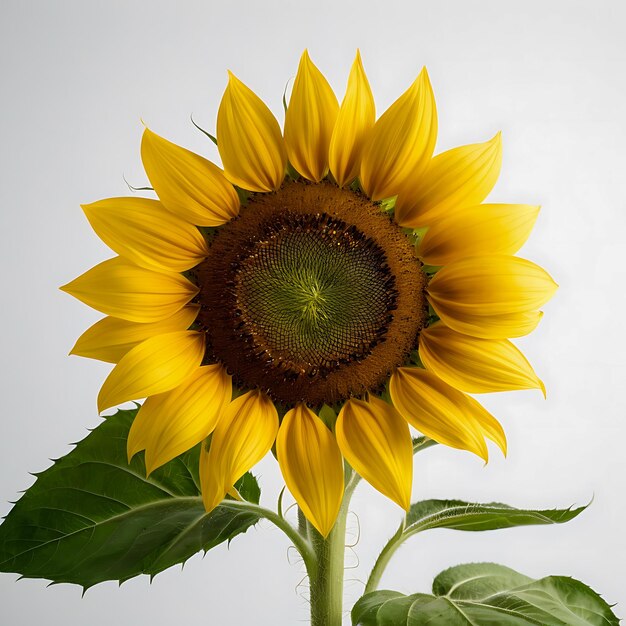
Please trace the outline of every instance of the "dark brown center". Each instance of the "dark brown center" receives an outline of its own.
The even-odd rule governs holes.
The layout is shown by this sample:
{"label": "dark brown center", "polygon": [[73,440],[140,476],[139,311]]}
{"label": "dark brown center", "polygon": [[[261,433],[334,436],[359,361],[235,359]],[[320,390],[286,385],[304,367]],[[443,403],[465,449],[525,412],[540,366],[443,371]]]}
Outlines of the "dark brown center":
{"label": "dark brown center", "polygon": [[381,387],[394,367],[403,364],[426,320],[425,279],[410,242],[384,212],[363,196],[327,183],[315,185],[300,182],[287,184],[275,194],[255,195],[237,218],[219,230],[210,247],[209,258],[197,268],[201,309],[198,320],[207,332],[210,359],[224,362],[239,387],[264,389],[275,401],[288,407],[302,400],[310,405],[333,404]]}

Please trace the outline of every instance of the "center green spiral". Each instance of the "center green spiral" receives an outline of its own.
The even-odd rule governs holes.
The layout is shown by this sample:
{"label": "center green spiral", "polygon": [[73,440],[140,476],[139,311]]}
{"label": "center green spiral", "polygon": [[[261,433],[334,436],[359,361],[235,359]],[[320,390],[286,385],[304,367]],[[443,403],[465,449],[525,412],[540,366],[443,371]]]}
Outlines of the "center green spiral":
{"label": "center green spiral", "polygon": [[329,367],[336,363],[363,353],[373,344],[385,326],[385,319],[395,297],[392,282],[382,250],[370,242],[363,242],[359,232],[340,221],[328,218],[322,225],[317,218],[303,219],[296,229],[279,230],[258,243],[252,253],[238,268],[236,283],[242,321],[265,346],[282,358],[311,365]]}

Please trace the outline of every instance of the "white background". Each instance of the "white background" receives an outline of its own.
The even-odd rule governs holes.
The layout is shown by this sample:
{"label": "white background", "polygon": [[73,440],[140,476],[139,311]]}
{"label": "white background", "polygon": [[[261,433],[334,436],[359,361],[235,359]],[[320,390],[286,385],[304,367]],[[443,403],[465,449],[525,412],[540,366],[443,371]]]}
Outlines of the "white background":
{"label": "white background", "polygon": [[[488,466],[471,455],[438,446],[416,459],[414,498],[454,497],[477,501],[502,501],[522,507],[547,507],[594,502],[587,512],[568,525],[472,534],[440,530],[416,537],[392,560],[382,587],[425,592],[437,571],[459,562],[495,560],[538,578],[550,574],[570,575],[586,581],[626,616],[624,515],[626,346],[624,337],[625,115],[626,78],[625,3],[617,1],[517,2],[222,2],[32,2],[3,0],[0,11],[0,170],[2,338],[0,445],[0,514],[32,481],[28,471],[41,471],[98,423],[95,398],[108,365],[66,355],[77,336],[100,316],[56,288],[110,255],[89,228],[78,204],[128,193],[122,175],[138,187],[146,183],[138,154],[143,118],[156,132],[215,159],[215,148],[189,122],[190,113],[211,131],[229,68],[256,91],[282,121],[281,96],[305,46],[341,98],[356,47],[360,47],[380,114],[427,64],[437,98],[440,130],[437,151],[488,138],[502,128],[504,144],[503,173],[490,200],[542,204],[538,226],[521,254],[547,267],[561,287],[536,333],[518,342],[548,385],[548,401],[537,391],[484,396],[484,402],[505,425],[511,446],[506,460],[495,450]],[[8,626],[137,624],[290,625],[307,622],[307,605],[295,589],[303,574],[301,565],[287,563],[288,540],[266,522],[231,543],[158,576],[151,586],[145,576],[123,584],[106,583],[90,590],[82,600],[80,588],[0,575],[1,623]],[[361,539],[346,560],[350,566],[345,608],[356,600],[377,552],[400,520],[400,511],[366,485],[355,496],[350,528],[360,519]],[[266,504],[273,507],[281,482],[274,460],[266,459],[259,467]]]}

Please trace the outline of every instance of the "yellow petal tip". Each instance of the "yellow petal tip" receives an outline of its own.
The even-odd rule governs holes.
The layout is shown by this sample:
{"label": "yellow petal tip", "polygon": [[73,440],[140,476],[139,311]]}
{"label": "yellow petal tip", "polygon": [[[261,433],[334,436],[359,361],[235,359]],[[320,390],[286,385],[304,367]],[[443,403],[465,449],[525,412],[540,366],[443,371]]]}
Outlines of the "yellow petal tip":
{"label": "yellow petal tip", "polygon": [[238,501],[243,501],[243,499],[241,495],[237,489],[233,485],[228,492],[228,495],[232,497],[234,499]]}
{"label": "yellow petal tip", "polygon": [[220,503],[222,501],[223,497],[219,497],[219,499],[215,498],[211,499],[213,500],[203,499],[203,501],[204,507],[207,514],[212,512]]}
{"label": "yellow petal tip", "polygon": [[327,529],[322,529],[318,528],[315,524],[316,528],[320,534],[324,539],[326,539],[330,533],[330,532],[332,529],[332,527]]}
{"label": "yellow petal tip", "polygon": [[[127,447],[127,458],[128,464],[130,464],[133,458],[137,453],[141,451],[142,448],[136,445],[131,447]],[[146,476],[148,476],[150,472],[146,471]]]}
{"label": "yellow petal tip", "polygon": [[537,380],[538,386],[538,387],[541,391],[545,401],[547,398],[547,394],[545,385],[542,380],[538,378]]}
{"label": "yellow petal tip", "polygon": [[491,440],[498,446],[498,447],[502,453],[505,459],[507,457],[508,449],[508,443],[506,437],[506,436],[503,431],[502,433],[502,437],[500,438],[495,438]]}

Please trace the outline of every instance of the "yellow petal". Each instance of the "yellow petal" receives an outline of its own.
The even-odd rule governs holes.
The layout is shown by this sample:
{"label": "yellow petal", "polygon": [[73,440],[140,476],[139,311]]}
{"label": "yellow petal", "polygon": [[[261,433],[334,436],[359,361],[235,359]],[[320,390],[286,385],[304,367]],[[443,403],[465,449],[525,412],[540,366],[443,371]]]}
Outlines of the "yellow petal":
{"label": "yellow petal", "polygon": [[426,264],[440,266],[461,258],[485,254],[500,254],[513,255],[518,251],[528,238],[536,220],[539,210],[538,206],[511,204],[482,204],[468,207],[453,211],[446,215],[439,217],[430,225],[426,234],[418,246],[418,254]]}
{"label": "yellow petal", "polygon": [[230,182],[245,189],[258,192],[266,192],[276,190],[281,186],[285,174],[287,158],[283,139],[279,125],[270,110],[256,94],[229,72],[229,82],[220,105],[217,118],[217,133],[218,147],[224,168],[224,173]]}
{"label": "yellow petal", "polygon": [[407,421],[425,435],[443,444],[456,448],[471,451],[487,461],[488,452],[479,418],[478,403],[470,402],[471,398],[444,382],[431,372],[418,368],[398,368],[391,378],[389,389],[394,406]]}
{"label": "yellow petal", "polygon": [[129,198],[123,197],[102,200],[82,207],[92,227],[105,244],[122,257],[140,266],[150,269],[179,272],[192,268],[203,260],[209,251],[206,241],[194,226],[179,219],[158,201],[144,198]]}
{"label": "yellow petal", "polygon": [[431,163],[423,176],[413,178],[398,197],[395,208],[395,219],[401,226],[414,227],[429,225],[456,208],[479,204],[485,199],[497,181],[500,171],[502,155],[501,134],[497,133],[490,141],[458,147],[440,154],[433,158]]}
{"label": "yellow petal", "polygon": [[188,305],[170,317],[158,322],[148,323],[138,323],[112,317],[103,318],[84,332],[79,338],[69,354],[71,354],[113,363],[117,363],[128,351],[146,339],[161,334],[188,329],[195,319],[199,311],[199,305]]}
{"label": "yellow petal", "polygon": [[459,260],[443,267],[430,282],[428,289],[428,298],[434,309],[448,327],[463,333],[463,324],[477,324],[484,330],[476,336],[488,338],[506,337],[511,335],[497,333],[508,332],[508,316],[533,313],[550,299],[558,287],[547,272],[528,260],[506,255],[485,255]]}
{"label": "yellow petal", "polygon": [[145,459],[147,474],[191,448],[207,437],[214,429],[226,406],[230,403],[232,392],[231,378],[220,363],[197,368],[192,374],[179,385],[170,391],[148,397],[135,417],[128,436],[127,447],[129,460],[138,451],[146,449]]}
{"label": "yellow petal", "polygon": [[115,257],[99,264],[89,270],[60,289],[68,293],[89,306],[105,314],[131,321],[144,323],[161,321],[173,315],[187,304],[198,292],[198,288],[180,274],[175,273],[158,272],[139,267],[119,257]]}
{"label": "yellow petal", "polygon": [[353,399],[348,400],[339,414],[336,424],[336,435],[339,448],[349,464],[366,480],[374,487],[406,510],[410,508],[413,462],[412,440],[407,423],[393,407],[378,398],[370,397],[369,402]]}
{"label": "yellow petal", "polygon": [[538,388],[545,394],[545,387],[519,349],[507,339],[482,339],[459,333],[440,323],[421,331],[419,339],[419,355],[426,368],[449,384],[462,391],[473,393],[479,393]]}
{"label": "yellow petal", "polygon": [[408,180],[418,176],[425,170],[434,150],[437,136],[437,115],[434,96],[427,72],[425,67],[410,88],[392,104],[376,123],[363,148],[360,173],[360,181],[366,192],[374,201],[397,195]]}
{"label": "yellow petal", "polygon": [[285,415],[279,431],[276,443],[277,458],[286,484],[306,517],[322,536],[326,537],[333,527],[342,502],[344,485],[343,463],[340,451],[333,435],[321,420],[308,408],[303,404],[299,404]]}
{"label": "yellow petal", "polygon": [[230,496],[234,499],[239,501],[243,501],[243,499],[241,495],[234,485],[226,494]]}
{"label": "yellow petal", "polygon": [[183,382],[201,363],[205,350],[205,339],[203,333],[192,331],[178,331],[149,338],[129,351],[113,369],[105,381],[98,396],[98,408],[99,412],[127,401],[134,400],[169,391]]}
{"label": "yellow petal", "polygon": [[330,86],[320,71],[313,63],[305,49],[300,61],[285,119],[284,136],[289,160],[295,169],[304,177],[318,183],[327,174],[329,147],[339,108],[337,100]]}
{"label": "yellow petal", "polygon": [[495,339],[521,337],[530,333],[536,328],[543,316],[543,311],[533,311],[525,313],[517,313],[493,315],[486,317],[480,314],[471,314],[464,311],[461,316],[453,306],[449,308],[438,304],[437,313],[446,324],[458,332],[480,338]]}
{"label": "yellow petal", "polygon": [[476,421],[477,425],[485,436],[496,444],[501,450],[506,457],[507,451],[507,442],[505,433],[501,424],[475,399],[466,395],[465,398],[471,409],[472,416]]}
{"label": "yellow petal", "polygon": [[329,162],[330,169],[340,188],[353,181],[359,174],[361,155],[364,143],[375,122],[375,105],[371,89],[364,70],[359,51],[352,67],[348,81],[346,93],[341,105],[330,143]]}
{"label": "yellow petal", "polygon": [[143,135],[141,147],[141,156],[146,173],[156,192],[165,207],[183,219],[198,226],[216,227],[226,223],[239,213],[239,201],[236,191],[217,166],[200,156],[166,140],[146,128]]}
{"label": "yellow petal", "polygon": [[200,459],[200,474],[202,495],[206,510],[211,511],[218,505],[240,477],[264,457],[274,443],[278,429],[278,415],[272,400],[256,389],[238,397],[226,408],[213,433],[209,452],[204,445]]}

